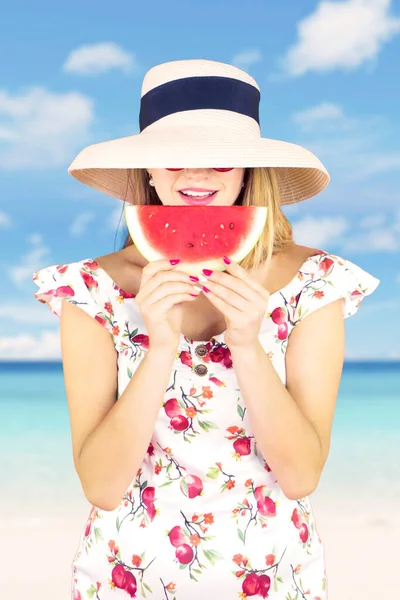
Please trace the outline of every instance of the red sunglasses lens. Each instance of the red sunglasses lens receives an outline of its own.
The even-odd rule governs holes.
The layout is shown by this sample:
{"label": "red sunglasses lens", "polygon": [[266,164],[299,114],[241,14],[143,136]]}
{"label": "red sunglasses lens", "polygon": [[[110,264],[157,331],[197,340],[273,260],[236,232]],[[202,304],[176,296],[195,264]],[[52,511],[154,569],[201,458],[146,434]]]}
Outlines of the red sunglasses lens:
{"label": "red sunglasses lens", "polygon": [[[219,172],[227,172],[233,170],[233,168],[215,168],[213,169]],[[184,170],[181,168],[167,168],[167,170],[172,171],[177,171]]]}

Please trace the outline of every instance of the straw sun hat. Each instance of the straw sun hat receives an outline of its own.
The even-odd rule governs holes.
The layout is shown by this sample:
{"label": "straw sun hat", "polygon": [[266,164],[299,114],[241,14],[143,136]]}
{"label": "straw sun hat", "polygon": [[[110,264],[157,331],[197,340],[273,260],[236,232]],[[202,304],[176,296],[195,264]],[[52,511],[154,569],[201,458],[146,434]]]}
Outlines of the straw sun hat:
{"label": "straw sun hat", "polygon": [[328,172],[318,158],[311,151],[292,143],[261,137],[259,115],[260,89],[255,79],[245,72],[228,64],[202,59],[194,59],[169,62],[154,66],[145,75],[142,86],[139,121],[140,133],[87,146],[77,155],[67,171],[82,183],[122,200],[127,200],[129,168],[182,168],[277,167],[282,204],[292,204],[315,196],[326,187],[330,179]]}

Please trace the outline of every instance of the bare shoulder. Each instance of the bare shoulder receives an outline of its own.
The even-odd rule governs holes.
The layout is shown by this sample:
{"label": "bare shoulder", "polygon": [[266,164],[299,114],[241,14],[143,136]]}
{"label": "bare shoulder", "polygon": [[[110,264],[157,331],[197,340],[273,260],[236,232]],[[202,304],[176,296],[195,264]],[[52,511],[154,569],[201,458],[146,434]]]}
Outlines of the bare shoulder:
{"label": "bare shoulder", "polygon": [[294,278],[305,261],[310,257],[321,251],[317,248],[315,248],[299,245],[294,243],[290,243],[281,251],[274,256],[268,273],[266,277],[263,281],[265,286],[269,291],[272,294],[286,286]]}
{"label": "bare shoulder", "polygon": [[136,294],[140,286],[141,272],[147,262],[133,245],[118,251],[97,257],[95,260],[101,267],[122,290]]}
{"label": "bare shoulder", "polygon": [[283,258],[295,268],[299,268],[305,260],[321,251],[319,248],[305,246],[293,243],[289,245],[283,253]]}

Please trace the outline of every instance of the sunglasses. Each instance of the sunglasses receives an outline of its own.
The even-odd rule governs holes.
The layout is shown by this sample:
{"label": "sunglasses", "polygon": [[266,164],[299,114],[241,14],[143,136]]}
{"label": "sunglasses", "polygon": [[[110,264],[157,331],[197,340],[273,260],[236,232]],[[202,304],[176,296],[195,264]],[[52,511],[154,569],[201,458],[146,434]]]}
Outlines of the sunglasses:
{"label": "sunglasses", "polygon": [[[213,168],[213,170],[220,172],[227,172],[233,170],[233,168]],[[168,168],[165,170],[172,171],[180,171],[184,169],[182,168]]]}

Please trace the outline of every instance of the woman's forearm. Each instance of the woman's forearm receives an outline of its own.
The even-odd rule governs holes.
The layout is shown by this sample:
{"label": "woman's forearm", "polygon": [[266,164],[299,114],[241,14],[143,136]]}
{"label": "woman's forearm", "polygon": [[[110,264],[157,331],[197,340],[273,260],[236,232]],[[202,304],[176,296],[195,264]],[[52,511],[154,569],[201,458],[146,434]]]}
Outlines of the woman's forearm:
{"label": "woman's forearm", "polygon": [[86,440],[80,453],[77,469],[85,495],[90,503],[104,510],[116,509],[125,492],[138,470],[147,450],[154,428],[158,413],[162,404],[176,354],[175,350],[149,349],[131,379],[126,388],[107,415]]}
{"label": "woman's forearm", "polygon": [[275,475],[285,495],[291,499],[301,498],[311,493],[317,485],[321,470],[321,446],[317,433],[298,407],[295,401],[286,388],[261,345],[258,341],[252,348],[230,348],[236,376],[243,396],[256,439],[257,446]]}

